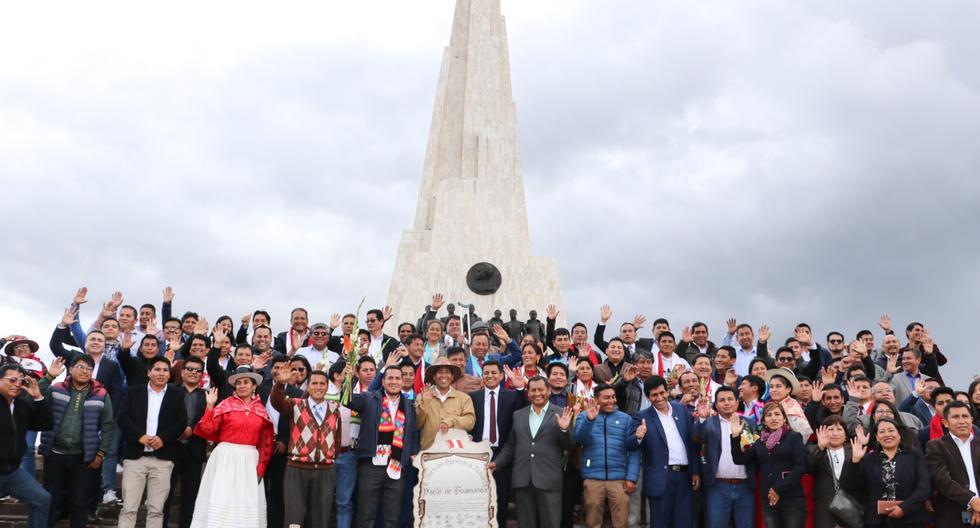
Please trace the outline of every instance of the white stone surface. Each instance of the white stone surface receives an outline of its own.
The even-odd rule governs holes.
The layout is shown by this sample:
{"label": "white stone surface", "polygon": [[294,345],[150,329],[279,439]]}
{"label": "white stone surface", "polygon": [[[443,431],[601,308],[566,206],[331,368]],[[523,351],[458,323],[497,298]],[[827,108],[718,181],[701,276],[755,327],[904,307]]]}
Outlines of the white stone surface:
{"label": "white stone surface", "polygon": [[[547,304],[564,305],[554,259],[531,255],[515,107],[512,97],[506,31],[499,0],[457,0],[450,44],[445,50],[437,89],[414,226],[403,233],[387,299],[394,312],[390,334],[398,322],[416,322],[434,292],[444,293],[447,302],[475,304],[478,316],[487,321],[495,309],[500,309],[506,322],[509,308],[517,308],[519,320],[527,320],[529,310],[536,309],[543,322]],[[470,292],[464,276],[472,265],[483,261],[493,263],[502,273],[502,285],[494,295],[482,296]],[[563,310],[558,324],[564,324]]]}
{"label": "white stone surface", "polygon": [[492,473],[487,466],[493,457],[489,441],[473,442],[465,431],[458,429],[449,429],[446,434],[438,433],[429,449],[418,452],[413,463],[419,472],[419,480],[413,491],[414,528],[442,528],[475,527],[497,528],[496,509],[497,504],[496,487]]}

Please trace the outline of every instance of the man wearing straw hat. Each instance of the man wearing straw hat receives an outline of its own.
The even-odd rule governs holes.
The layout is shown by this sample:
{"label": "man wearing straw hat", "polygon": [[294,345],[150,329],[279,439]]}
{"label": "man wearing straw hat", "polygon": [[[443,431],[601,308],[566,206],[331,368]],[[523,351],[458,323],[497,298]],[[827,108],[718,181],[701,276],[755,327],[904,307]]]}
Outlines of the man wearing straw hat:
{"label": "man wearing straw hat", "polygon": [[420,437],[420,447],[425,450],[432,445],[437,432],[445,432],[452,428],[468,431],[475,425],[475,413],[472,401],[468,394],[452,389],[452,384],[462,377],[462,370],[457,366],[452,364],[445,358],[440,358],[426,370],[425,382],[428,386],[416,400],[415,404]]}

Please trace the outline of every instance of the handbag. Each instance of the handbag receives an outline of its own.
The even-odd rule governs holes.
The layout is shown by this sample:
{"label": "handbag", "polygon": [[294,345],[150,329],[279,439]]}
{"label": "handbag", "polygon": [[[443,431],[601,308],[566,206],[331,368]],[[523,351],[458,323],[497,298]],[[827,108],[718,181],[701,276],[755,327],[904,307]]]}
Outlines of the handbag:
{"label": "handbag", "polygon": [[839,483],[835,480],[835,492],[828,509],[837,520],[849,528],[860,528],[864,526],[864,506],[845,491],[839,487]]}

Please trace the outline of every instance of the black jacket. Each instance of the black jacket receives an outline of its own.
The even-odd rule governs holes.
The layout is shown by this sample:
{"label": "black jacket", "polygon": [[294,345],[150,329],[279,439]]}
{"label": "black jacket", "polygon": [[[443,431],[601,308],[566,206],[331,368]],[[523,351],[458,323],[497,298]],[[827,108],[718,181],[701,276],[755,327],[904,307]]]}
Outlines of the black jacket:
{"label": "black jacket", "polygon": [[27,449],[26,438],[26,431],[46,431],[51,429],[53,425],[53,418],[48,399],[36,401],[26,394],[22,394],[14,400],[13,417],[6,398],[1,398],[0,407],[0,474],[8,474],[18,468]]}
{"label": "black jacket", "polygon": [[[501,447],[509,436],[513,423],[513,412],[527,405],[527,401],[519,391],[509,390],[500,385],[497,389],[496,398],[497,408],[495,414],[497,429],[497,448]],[[468,393],[472,400],[476,419],[475,424],[470,434],[474,442],[485,440],[489,441],[489,438],[483,438],[484,423],[487,418],[484,414],[486,390],[482,389]]]}
{"label": "black jacket", "polygon": [[[122,409],[118,417],[118,425],[123,434],[125,459],[138,459],[144,455],[144,446],[139,443],[139,438],[146,434],[146,425],[148,410],[147,384],[129,387]],[[153,452],[154,457],[173,461],[178,438],[187,425],[187,418],[183,400],[185,391],[180,386],[168,385],[160,409],[156,434],[163,441],[163,447]]]}
{"label": "black jacket", "polygon": [[776,445],[771,453],[767,450],[765,443],[760,439],[743,452],[740,446],[740,440],[737,436],[730,439],[731,443],[732,458],[735,463],[744,465],[756,464],[756,469],[761,481],[761,493],[765,496],[771,488],[781,497],[803,497],[802,478],[805,471],[805,448],[803,439],[799,432],[790,431]]}
{"label": "black jacket", "polygon": [[[930,521],[930,516],[924,505],[932,491],[930,474],[923,454],[914,450],[904,450],[896,453],[896,477],[898,484],[896,496],[904,513],[903,519],[891,519],[891,526],[922,525]],[[852,492],[866,492],[865,511],[865,521],[867,525],[877,526],[882,522],[877,512],[877,501],[881,499],[884,489],[880,453],[868,452],[858,464],[854,464],[849,458],[845,461],[840,479],[842,487]]]}
{"label": "black jacket", "polygon": [[[185,412],[187,420],[185,424],[193,430],[205,413],[206,407],[206,391],[199,388],[190,393],[181,385],[175,385],[170,388],[178,388],[183,391]],[[204,463],[206,457],[206,451],[207,441],[199,436],[193,434],[186,440],[185,444],[194,459],[198,462]]]}
{"label": "black jacket", "polygon": [[[109,395],[113,410],[117,416],[122,407],[123,387],[123,372],[119,363],[103,356],[100,362],[98,375],[94,378],[105,387]],[[54,356],[63,358],[66,368],[71,365],[77,357],[84,355],[81,351],[70,350],[64,347],[64,339],[71,339],[69,328],[56,328],[51,337],[49,345]]]}

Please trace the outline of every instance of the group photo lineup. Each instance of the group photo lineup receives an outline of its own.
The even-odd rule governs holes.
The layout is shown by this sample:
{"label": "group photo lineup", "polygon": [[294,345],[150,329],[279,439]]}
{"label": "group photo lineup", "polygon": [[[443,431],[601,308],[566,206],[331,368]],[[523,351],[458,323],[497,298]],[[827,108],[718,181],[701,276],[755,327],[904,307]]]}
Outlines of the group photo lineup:
{"label": "group photo lineup", "polygon": [[455,0],[264,4],[243,2],[137,4],[109,0],[97,5],[10,4],[0,14],[0,82],[0,340],[0,528],[980,528],[980,357],[975,349],[980,300],[980,35],[980,3],[683,3],[576,0]]}

